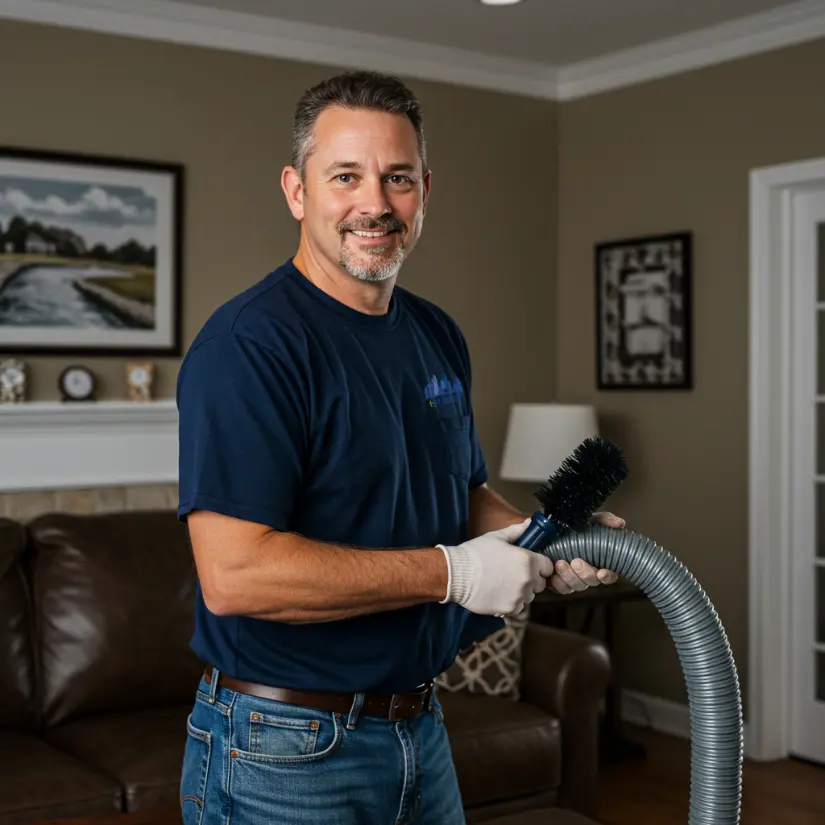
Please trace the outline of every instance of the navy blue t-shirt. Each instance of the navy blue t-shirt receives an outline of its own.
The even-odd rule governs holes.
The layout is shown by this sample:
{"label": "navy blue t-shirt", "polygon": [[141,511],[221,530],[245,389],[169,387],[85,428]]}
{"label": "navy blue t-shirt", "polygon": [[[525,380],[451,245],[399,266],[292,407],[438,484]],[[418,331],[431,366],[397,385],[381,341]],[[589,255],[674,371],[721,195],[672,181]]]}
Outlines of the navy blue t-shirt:
{"label": "navy blue t-shirt", "polygon": [[[364,314],[333,299],[306,279],[290,261],[217,309],[203,326],[183,359],[176,388],[179,413],[179,519],[196,509],[210,510],[309,538],[359,548],[407,548],[457,544],[468,538],[468,493],[488,477],[475,426],[470,396],[471,368],[465,339],[454,321],[435,305],[396,285],[387,315]],[[504,624],[499,618],[477,616],[456,605],[433,603],[329,622],[297,624],[240,616],[215,616],[206,607],[198,587],[192,648],[201,660],[234,677],[293,689],[402,691],[413,688],[448,668],[459,651]]]}

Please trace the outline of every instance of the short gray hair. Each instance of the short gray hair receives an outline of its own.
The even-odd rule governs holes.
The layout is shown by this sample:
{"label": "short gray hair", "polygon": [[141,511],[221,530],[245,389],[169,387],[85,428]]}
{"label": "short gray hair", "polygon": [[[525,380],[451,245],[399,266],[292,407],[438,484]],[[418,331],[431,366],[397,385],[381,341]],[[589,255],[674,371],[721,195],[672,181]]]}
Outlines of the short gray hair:
{"label": "short gray hair", "polygon": [[298,102],[293,121],[293,133],[292,164],[303,179],[307,160],[311,153],[314,125],[325,108],[335,105],[352,109],[364,109],[408,116],[415,130],[423,168],[427,169],[426,143],[423,128],[423,112],[415,94],[396,77],[368,71],[352,71],[331,77],[306,91]]}

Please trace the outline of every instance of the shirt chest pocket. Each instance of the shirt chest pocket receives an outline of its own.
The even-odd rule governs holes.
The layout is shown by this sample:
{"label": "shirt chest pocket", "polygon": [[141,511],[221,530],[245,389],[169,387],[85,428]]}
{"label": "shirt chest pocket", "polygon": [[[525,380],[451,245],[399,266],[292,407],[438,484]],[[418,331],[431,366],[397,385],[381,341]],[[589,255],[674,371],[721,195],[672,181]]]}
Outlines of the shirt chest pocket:
{"label": "shirt chest pocket", "polygon": [[433,447],[435,451],[433,458],[434,466],[444,469],[448,472],[464,480],[470,479],[472,456],[470,426],[470,415],[457,411],[453,414],[437,416],[437,420],[433,422],[434,438]]}

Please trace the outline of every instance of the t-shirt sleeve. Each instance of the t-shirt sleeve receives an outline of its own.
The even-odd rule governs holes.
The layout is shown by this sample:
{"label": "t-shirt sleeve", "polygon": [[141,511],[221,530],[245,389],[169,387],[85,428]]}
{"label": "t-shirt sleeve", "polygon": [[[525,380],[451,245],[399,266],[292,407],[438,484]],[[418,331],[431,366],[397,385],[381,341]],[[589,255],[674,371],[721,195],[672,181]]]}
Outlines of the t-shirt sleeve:
{"label": "t-shirt sleeve", "polygon": [[192,510],[203,509],[285,530],[289,529],[291,514],[301,486],[306,446],[306,402],[297,367],[277,353],[240,334],[226,333],[210,338],[189,351],[178,376],[177,391],[179,418],[179,495],[178,518],[183,521]]}

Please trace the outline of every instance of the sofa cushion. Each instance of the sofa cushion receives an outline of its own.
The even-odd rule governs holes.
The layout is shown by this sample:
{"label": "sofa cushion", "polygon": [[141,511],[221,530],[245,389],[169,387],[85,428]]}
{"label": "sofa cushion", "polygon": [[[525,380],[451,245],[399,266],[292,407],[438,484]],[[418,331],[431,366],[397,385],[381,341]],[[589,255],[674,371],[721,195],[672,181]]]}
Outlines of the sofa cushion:
{"label": "sofa cushion", "polygon": [[31,613],[22,562],[25,545],[25,530],[22,524],[0,517],[0,728],[33,729],[37,723],[35,712],[33,662],[31,651],[32,643]]}
{"label": "sofa cushion", "polygon": [[492,633],[459,654],[453,664],[436,678],[437,686],[445,691],[506,697],[515,701],[519,700],[522,668],[523,642],[530,615],[529,604],[519,615],[504,619],[504,627]]}
{"label": "sofa cushion", "polygon": [[561,778],[561,752],[560,723],[555,717],[531,705],[502,698],[439,691],[438,696],[442,706],[464,804],[468,807],[553,790],[559,786]]}
{"label": "sofa cushion", "polygon": [[129,812],[178,805],[181,770],[186,737],[186,718],[192,707],[191,703],[170,708],[109,714],[100,717],[75,721],[48,730],[45,735],[49,742],[74,755],[117,780],[125,790],[124,809]]}
{"label": "sofa cushion", "polygon": [[37,624],[42,673],[42,704],[46,723],[52,725],[90,714],[191,701],[202,667],[188,647],[194,625],[193,610],[197,577],[186,528],[171,511],[131,511],[101,514],[44,514],[28,523],[33,552],[32,585],[38,612]]}
{"label": "sofa cushion", "polygon": [[116,813],[120,811],[122,794],[117,782],[46,743],[30,733],[2,731],[0,735],[0,821],[5,825],[17,825],[60,817],[77,817],[95,814]]}

